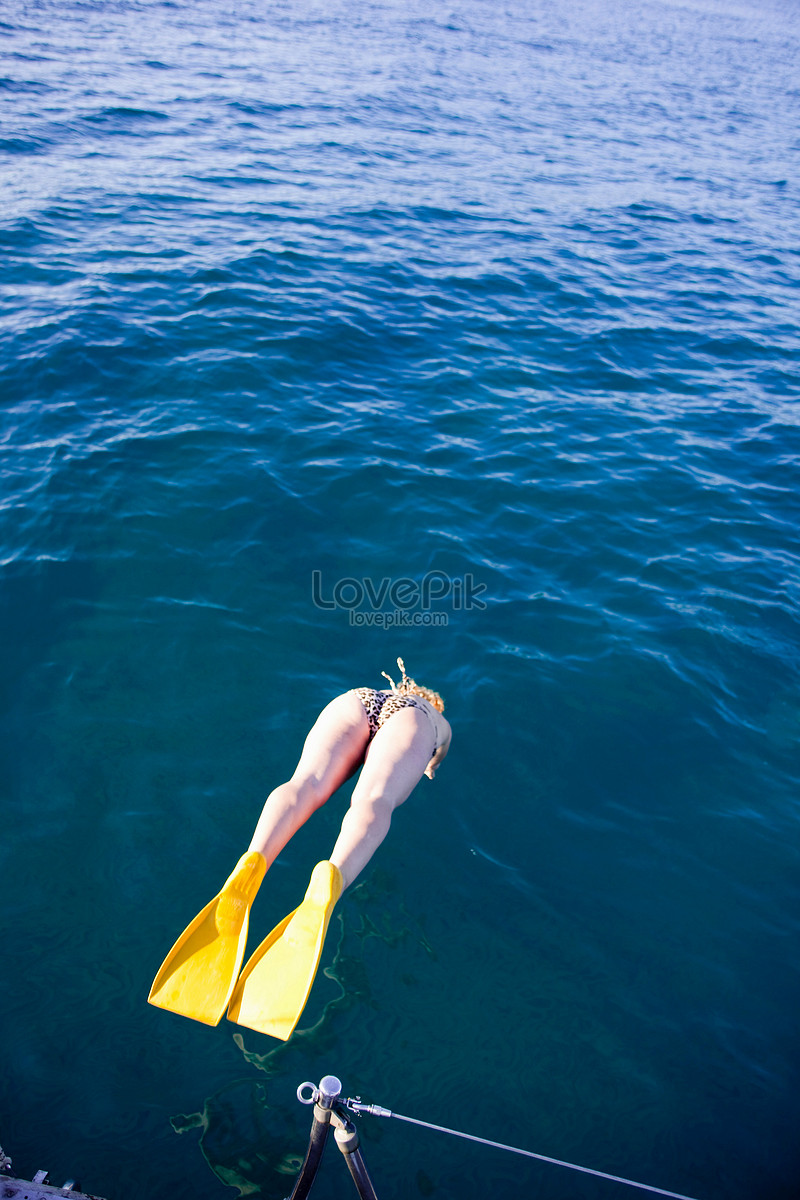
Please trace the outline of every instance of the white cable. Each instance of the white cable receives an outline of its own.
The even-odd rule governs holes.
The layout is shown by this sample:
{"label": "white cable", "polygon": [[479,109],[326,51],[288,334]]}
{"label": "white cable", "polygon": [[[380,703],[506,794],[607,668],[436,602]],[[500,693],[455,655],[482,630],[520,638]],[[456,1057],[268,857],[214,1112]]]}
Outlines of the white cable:
{"label": "white cable", "polygon": [[391,1117],[409,1123],[492,1147],[535,1159],[544,1162],[605,1179],[675,1200],[694,1200],[694,1198],[603,1172],[546,1156],[438,1125],[408,1117],[374,1105],[363,1105],[356,1101],[347,1101],[347,1106],[358,1112],[365,1112],[372,1115]]}

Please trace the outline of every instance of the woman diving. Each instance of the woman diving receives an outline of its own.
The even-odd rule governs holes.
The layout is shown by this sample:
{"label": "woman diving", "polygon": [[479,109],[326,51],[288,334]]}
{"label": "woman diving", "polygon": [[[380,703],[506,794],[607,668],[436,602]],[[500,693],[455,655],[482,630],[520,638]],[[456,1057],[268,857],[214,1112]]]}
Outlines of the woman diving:
{"label": "woman diving", "polygon": [[[403,677],[397,686],[386,674],[392,689],[357,688],[336,697],[322,710],[305,741],[300,759],[291,779],[275,788],[267,798],[248,849],[218,895],[199,914],[174,945],[153,982],[149,1002],[215,1026],[227,1007],[229,1019],[285,1040],[291,1035],[311,990],[332,909],[345,888],[355,881],[389,831],[393,810],[406,800],[424,773],[431,779],[449,750],[452,733],[441,696],[407,677],[402,659],[397,660]],[[244,952],[250,907],[266,871],[300,827],[361,767],[361,771],[329,860],[316,864],[303,903],[277,926],[254,953],[237,979]]]}

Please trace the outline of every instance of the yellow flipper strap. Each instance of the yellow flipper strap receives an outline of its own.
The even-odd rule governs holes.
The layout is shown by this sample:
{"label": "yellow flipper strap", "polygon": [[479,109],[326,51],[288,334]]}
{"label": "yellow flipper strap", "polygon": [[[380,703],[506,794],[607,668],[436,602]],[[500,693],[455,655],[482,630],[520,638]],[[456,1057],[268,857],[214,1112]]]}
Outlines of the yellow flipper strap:
{"label": "yellow flipper strap", "polygon": [[252,955],[238,981],[229,1007],[228,1018],[237,1023],[285,1041],[290,1037],[305,1007],[318,966],[331,914],[343,888],[342,874],[334,864],[324,860],[315,867],[303,903],[274,929]]}
{"label": "yellow flipper strap", "polygon": [[251,850],[242,857],[220,892],[195,918],[174,944],[155,978],[148,997],[149,1003],[211,1025],[218,1024],[229,1002],[244,954],[250,907],[266,872],[266,861],[260,853]]}

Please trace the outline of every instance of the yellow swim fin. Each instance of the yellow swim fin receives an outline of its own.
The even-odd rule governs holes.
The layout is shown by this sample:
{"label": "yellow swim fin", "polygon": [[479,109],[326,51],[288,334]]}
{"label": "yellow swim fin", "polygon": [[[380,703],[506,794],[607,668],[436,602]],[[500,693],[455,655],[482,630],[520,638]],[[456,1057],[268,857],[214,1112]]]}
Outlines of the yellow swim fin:
{"label": "yellow swim fin", "polygon": [[239,978],[228,1010],[228,1019],[285,1041],[290,1037],[305,1007],[318,966],[331,914],[344,886],[340,870],[329,861],[323,861],[314,868],[306,895],[300,907],[283,919],[254,952]]}
{"label": "yellow swim fin", "polygon": [[195,918],[174,944],[155,978],[148,997],[149,1003],[211,1025],[218,1024],[229,1002],[244,953],[250,907],[266,872],[266,861],[258,851],[250,851],[243,856],[219,893]]}

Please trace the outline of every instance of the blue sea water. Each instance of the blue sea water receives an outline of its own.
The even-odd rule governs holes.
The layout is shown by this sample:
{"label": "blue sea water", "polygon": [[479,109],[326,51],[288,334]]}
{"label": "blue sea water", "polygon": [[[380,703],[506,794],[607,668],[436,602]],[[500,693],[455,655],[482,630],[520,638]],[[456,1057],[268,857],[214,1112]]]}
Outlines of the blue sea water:
{"label": "blue sea water", "polygon": [[[294,1089],[333,1071],[352,1093],[396,1111],[707,1200],[789,1200],[800,1195],[798,1108],[799,453],[800,9],[796,0],[498,0],[298,0],[5,0],[0,10],[0,536],[3,958],[0,1141],[23,1176],[42,1166],[112,1200],[289,1194],[311,1122]],[[299,1031],[287,1046],[224,1021],[214,1030],[147,1006],[148,986],[172,939],[219,887],[246,845],[266,792],[292,770],[307,727],[331,695],[392,673],[399,653],[413,675],[443,692],[455,734],[448,763],[397,812],[389,839],[335,912],[321,969]],[[631,1189],[366,1116],[362,1145],[379,1197],[616,1199]],[[347,802],[346,788],[293,841],[271,871],[252,912],[251,946],[302,897],[312,865],[328,853]],[[332,1147],[314,1189],[318,1200],[355,1193]]]}

